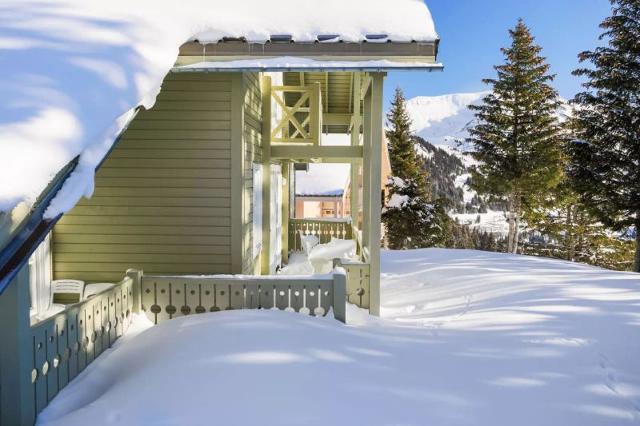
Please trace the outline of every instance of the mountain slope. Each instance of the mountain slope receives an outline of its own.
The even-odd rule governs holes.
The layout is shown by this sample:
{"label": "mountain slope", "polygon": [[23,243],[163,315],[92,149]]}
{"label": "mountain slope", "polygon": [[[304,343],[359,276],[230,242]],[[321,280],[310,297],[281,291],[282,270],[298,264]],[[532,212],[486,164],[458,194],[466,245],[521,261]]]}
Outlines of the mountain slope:
{"label": "mountain slope", "polygon": [[478,105],[487,92],[480,92],[476,93],[464,93],[430,97],[422,96],[407,100],[407,110],[412,121],[412,130],[419,136],[431,143],[444,149],[451,149],[456,147],[456,141],[461,141],[468,137],[468,130],[474,120],[474,113],[467,107],[472,104]]}

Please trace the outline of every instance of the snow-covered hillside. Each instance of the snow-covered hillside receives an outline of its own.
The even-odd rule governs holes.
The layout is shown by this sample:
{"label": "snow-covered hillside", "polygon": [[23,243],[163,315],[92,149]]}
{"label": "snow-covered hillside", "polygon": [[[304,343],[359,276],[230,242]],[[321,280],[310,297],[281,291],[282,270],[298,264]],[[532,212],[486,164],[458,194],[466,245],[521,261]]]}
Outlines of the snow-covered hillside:
{"label": "snow-covered hillside", "polygon": [[128,335],[97,360],[55,398],[39,419],[39,425],[125,425],[158,424],[168,425],[249,424],[284,425],[490,425],[494,426],[531,425],[625,425],[640,422],[640,275],[614,272],[577,264],[538,258],[481,252],[432,249],[382,253],[382,319],[374,319],[354,308],[349,311],[350,327],[328,318],[320,319],[278,311],[236,311],[198,315],[165,322],[136,336]]}
{"label": "snow-covered hillside", "polygon": [[[476,93],[463,93],[438,96],[422,96],[413,98],[407,101],[406,108],[412,122],[412,129],[415,134],[436,147],[442,149],[449,154],[458,157],[462,162],[464,168],[470,167],[476,163],[469,155],[464,155],[459,146],[469,136],[468,129],[474,124],[474,113],[468,106],[481,104],[483,98],[489,92],[478,92]],[[462,189],[464,203],[470,202],[476,194],[465,183],[470,176],[467,170],[462,170],[453,177],[456,188]],[[428,159],[430,154],[425,148],[417,144],[418,153]]]}

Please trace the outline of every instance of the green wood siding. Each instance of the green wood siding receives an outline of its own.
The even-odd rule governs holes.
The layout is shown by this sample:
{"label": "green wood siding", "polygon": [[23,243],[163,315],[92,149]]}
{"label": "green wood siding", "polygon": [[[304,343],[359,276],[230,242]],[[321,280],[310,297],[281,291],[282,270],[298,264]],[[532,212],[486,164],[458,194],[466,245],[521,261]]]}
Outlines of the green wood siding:
{"label": "green wood siding", "polygon": [[[245,89],[244,106],[244,123],[243,127],[245,155],[243,193],[245,198],[244,203],[245,207],[242,220],[244,240],[242,262],[242,272],[248,274],[259,273],[259,259],[254,259],[252,255],[252,246],[253,242],[252,223],[253,207],[252,203],[253,181],[252,164],[262,162],[262,96],[260,86],[260,73],[244,73],[243,78],[243,84]],[[270,174],[263,174],[263,178],[270,178]]]}
{"label": "green wood siding", "polygon": [[[185,73],[167,75],[154,108],[139,114],[124,135],[120,143],[97,173],[95,193],[90,200],[84,200],[60,220],[53,233],[53,267],[55,279],[72,278],[88,281],[119,281],[128,268],[140,269],[149,274],[200,274],[231,273],[231,105],[232,73],[197,74]],[[247,95],[247,102],[253,108],[259,108],[251,96]],[[251,136],[252,118],[248,118],[246,134]],[[246,76],[247,84],[253,85],[256,77]],[[253,109],[246,115],[253,117]]]}

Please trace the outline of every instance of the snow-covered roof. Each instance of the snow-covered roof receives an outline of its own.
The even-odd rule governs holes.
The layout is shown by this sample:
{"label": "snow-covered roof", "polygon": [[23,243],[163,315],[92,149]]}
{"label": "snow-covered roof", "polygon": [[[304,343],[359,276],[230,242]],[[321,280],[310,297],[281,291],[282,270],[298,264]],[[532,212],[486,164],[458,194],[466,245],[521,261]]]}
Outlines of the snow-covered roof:
{"label": "snow-covered roof", "polygon": [[160,2],[153,0],[45,0],[37,2],[8,0],[0,8],[3,18],[0,24],[0,63],[3,73],[0,89],[0,185],[0,211],[9,211],[20,202],[33,203],[58,171],[76,157],[80,156],[77,170],[65,186],[65,197],[48,210],[47,217],[52,217],[72,207],[82,195],[89,196],[93,189],[93,172],[137,105],[152,107],[163,78],[173,67],[181,45],[192,39],[204,43],[239,37],[252,42],[265,42],[281,34],[297,42],[330,41],[388,41],[401,42],[438,40],[428,7],[421,0],[333,0],[311,1],[285,0],[248,0],[232,2],[209,0],[182,0],[178,2]]}
{"label": "snow-covered roof", "polygon": [[205,61],[177,67],[172,70],[176,72],[223,71],[238,70],[259,72],[266,71],[272,72],[283,71],[301,72],[320,71],[369,71],[412,70],[418,69],[425,70],[442,70],[442,65],[429,62],[410,62],[387,60],[389,59],[356,61],[350,60],[323,60],[301,57],[276,57],[274,58],[263,58],[213,62]]}

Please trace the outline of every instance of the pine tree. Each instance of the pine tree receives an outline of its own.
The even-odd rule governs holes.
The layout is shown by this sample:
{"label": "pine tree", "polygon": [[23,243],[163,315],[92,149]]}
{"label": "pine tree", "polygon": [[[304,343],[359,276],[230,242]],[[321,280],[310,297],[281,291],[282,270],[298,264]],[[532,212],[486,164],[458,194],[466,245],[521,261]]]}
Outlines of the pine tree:
{"label": "pine tree", "polygon": [[571,162],[569,173],[584,205],[606,225],[616,230],[623,230],[634,226],[636,244],[634,270],[640,273],[640,181],[640,2],[636,0],[611,0],[614,12],[599,25],[604,31],[599,39],[608,41],[607,45],[579,54],[579,61],[591,63],[594,68],[580,68],[573,74],[586,77],[585,91],[577,95],[574,101],[577,105],[576,117],[578,138],[571,146],[570,152]]}
{"label": "pine tree", "polygon": [[556,112],[560,104],[557,93],[549,84],[555,77],[549,73],[549,66],[540,54],[542,50],[535,42],[527,26],[520,20],[514,29],[509,31],[512,41],[511,47],[501,49],[505,57],[505,63],[494,67],[498,78],[482,80],[492,87],[492,92],[483,99],[483,104],[471,107],[476,113],[477,125],[471,129],[468,141],[473,148],[471,155],[480,164],[472,170],[472,187],[481,194],[489,196],[492,201],[506,201],[509,232],[506,247],[506,252],[517,253],[520,237],[520,229],[523,212],[534,207],[539,194],[556,185],[561,176],[559,126]]}
{"label": "pine tree", "polygon": [[402,92],[398,87],[390,110],[387,116],[389,129],[386,133],[389,143],[389,152],[392,171],[394,175],[388,183],[389,197],[382,214],[382,221],[386,229],[386,242],[390,249],[407,249],[427,247],[441,244],[449,238],[447,231],[451,229],[448,217],[442,206],[431,201],[430,187],[421,161],[416,154],[413,137],[411,131],[411,123],[406,109],[405,100]]}

